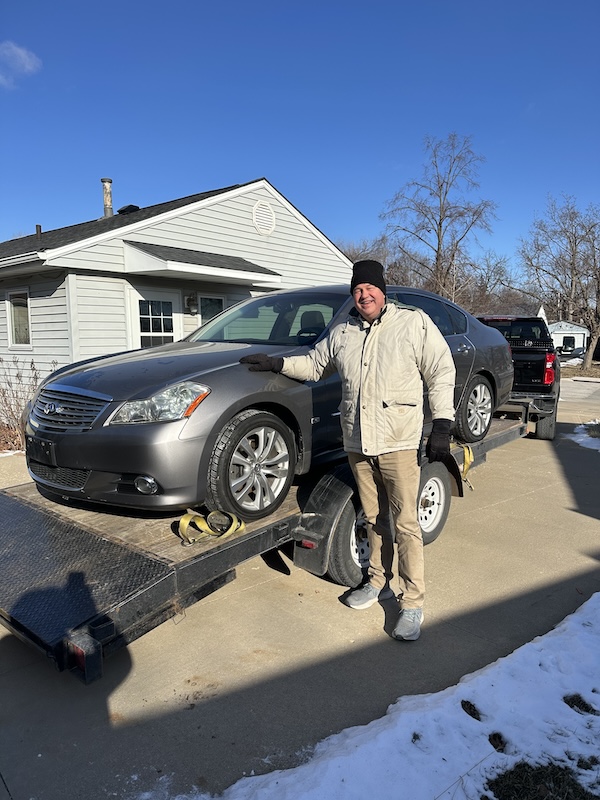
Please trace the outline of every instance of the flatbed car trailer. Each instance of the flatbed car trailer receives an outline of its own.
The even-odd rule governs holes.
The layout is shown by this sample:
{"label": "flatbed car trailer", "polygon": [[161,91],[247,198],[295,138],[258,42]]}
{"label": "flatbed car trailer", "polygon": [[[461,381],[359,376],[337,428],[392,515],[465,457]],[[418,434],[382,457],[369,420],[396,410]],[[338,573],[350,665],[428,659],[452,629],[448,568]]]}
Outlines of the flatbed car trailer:
{"label": "flatbed car trailer", "polygon": [[[335,581],[352,587],[359,583],[362,575],[356,528],[360,508],[350,470],[345,462],[295,484],[282,506],[271,516],[247,525],[244,530],[222,539],[202,539],[186,547],[177,527],[181,515],[135,513],[63,501],[58,496],[42,494],[33,482],[0,491],[0,622],[18,638],[44,652],[60,671],[70,670],[87,684],[101,677],[104,658],[235,578],[235,568],[248,559],[288,545],[293,551],[293,563],[316,575],[328,574]],[[462,480],[443,475],[447,468],[422,460],[422,505],[427,515],[439,495],[440,509],[433,508],[439,521],[426,542],[437,537],[447,516],[451,495],[463,495]],[[470,446],[473,467],[485,460],[489,451],[527,433],[527,414],[517,419],[496,419],[484,440]],[[459,471],[465,459],[463,447],[455,446],[452,451]]]}

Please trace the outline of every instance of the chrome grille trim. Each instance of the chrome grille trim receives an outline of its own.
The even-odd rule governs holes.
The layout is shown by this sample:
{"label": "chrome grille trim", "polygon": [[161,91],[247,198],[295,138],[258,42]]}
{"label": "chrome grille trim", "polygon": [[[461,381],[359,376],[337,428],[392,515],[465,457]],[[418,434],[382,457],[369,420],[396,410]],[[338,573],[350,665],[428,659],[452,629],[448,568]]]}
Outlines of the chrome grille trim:
{"label": "chrome grille trim", "polygon": [[[36,429],[49,432],[61,432],[65,431],[78,432],[89,430],[95,421],[108,405],[107,400],[80,394],[72,393],[46,387],[38,395],[31,413],[33,425]],[[56,409],[47,413],[50,408]]]}

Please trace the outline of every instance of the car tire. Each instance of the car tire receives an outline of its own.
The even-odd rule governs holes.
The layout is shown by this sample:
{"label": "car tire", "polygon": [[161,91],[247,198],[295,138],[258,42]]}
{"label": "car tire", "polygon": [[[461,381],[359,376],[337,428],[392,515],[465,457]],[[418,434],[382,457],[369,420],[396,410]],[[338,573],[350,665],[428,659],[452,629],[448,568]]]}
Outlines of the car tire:
{"label": "car tire", "polygon": [[470,380],[464,393],[463,398],[456,411],[455,432],[459,440],[468,443],[476,442],[483,439],[491,426],[494,408],[494,397],[490,382],[485,376],[475,375]]}
{"label": "car tire", "polygon": [[220,432],[212,452],[208,471],[206,505],[210,509],[216,509],[235,514],[246,522],[264,518],[274,512],[285,501],[295,474],[296,450],[294,434],[284,422],[273,414],[253,409],[249,409],[235,415]]}
{"label": "car tire", "polygon": [[422,465],[418,501],[418,514],[419,524],[421,528],[424,545],[430,544],[438,538],[447,520],[450,508],[452,495],[450,474],[445,466],[439,462],[428,462]]}
{"label": "car tire", "polygon": [[555,439],[557,416],[557,409],[556,405],[551,415],[539,418],[538,419],[535,425],[535,430],[534,437],[541,440],[547,440],[551,441]]}

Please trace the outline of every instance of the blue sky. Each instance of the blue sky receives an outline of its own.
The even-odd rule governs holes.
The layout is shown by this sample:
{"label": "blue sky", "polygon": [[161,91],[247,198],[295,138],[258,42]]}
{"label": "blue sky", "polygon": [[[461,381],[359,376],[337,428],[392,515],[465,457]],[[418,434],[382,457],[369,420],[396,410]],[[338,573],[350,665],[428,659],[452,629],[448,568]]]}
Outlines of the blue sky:
{"label": "blue sky", "polygon": [[101,217],[103,208],[101,177],[112,177],[114,208],[131,203],[144,206],[261,177],[265,177],[334,242],[372,239],[384,229],[378,215],[399,188],[422,174],[425,135],[443,139],[451,132],[471,137],[474,151],[487,159],[481,168],[479,196],[499,205],[493,235],[481,241],[485,248],[510,257],[551,196],[572,195],[580,207],[600,202],[600,113],[598,105],[600,4],[597,0],[308,0],[222,0],[217,4],[199,0],[126,0],[121,4],[35,0],[3,4],[0,14],[0,147],[1,159],[0,241],[35,232],[36,223],[47,230]]}

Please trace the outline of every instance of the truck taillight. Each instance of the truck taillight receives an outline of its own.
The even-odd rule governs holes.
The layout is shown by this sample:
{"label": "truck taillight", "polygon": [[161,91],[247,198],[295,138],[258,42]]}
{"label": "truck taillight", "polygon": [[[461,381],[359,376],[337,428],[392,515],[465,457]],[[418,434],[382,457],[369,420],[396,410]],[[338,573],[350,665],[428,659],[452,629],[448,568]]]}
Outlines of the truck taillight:
{"label": "truck taillight", "polygon": [[556,356],[555,354],[547,354],[546,358],[543,381],[543,385],[552,385],[555,380],[555,371],[554,367]]}

